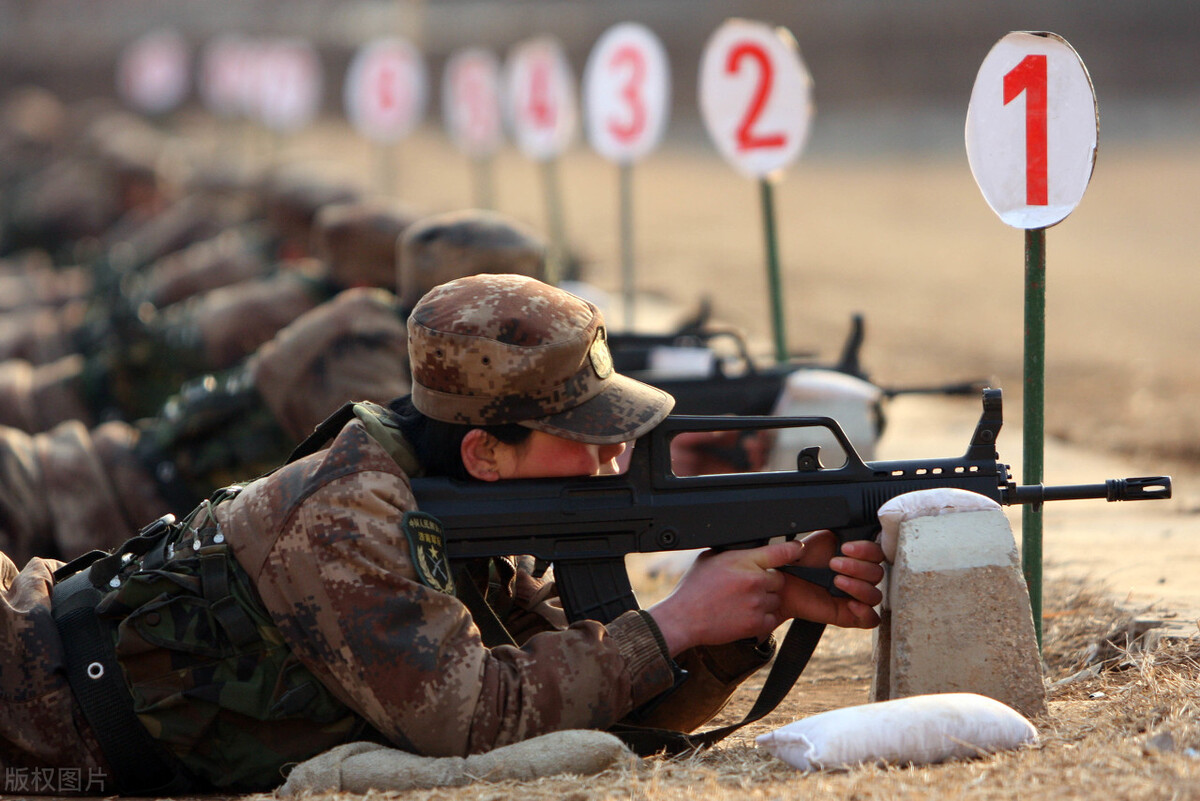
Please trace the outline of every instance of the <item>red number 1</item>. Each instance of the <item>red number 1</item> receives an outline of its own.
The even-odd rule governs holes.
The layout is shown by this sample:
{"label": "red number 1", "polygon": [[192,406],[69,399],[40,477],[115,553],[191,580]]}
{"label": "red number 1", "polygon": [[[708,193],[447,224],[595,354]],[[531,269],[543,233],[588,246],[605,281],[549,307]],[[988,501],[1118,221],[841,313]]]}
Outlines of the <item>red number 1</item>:
{"label": "red number 1", "polygon": [[1047,102],[1047,57],[1043,55],[1027,55],[1022,61],[1004,76],[1003,94],[1005,106],[1024,91],[1025,95],[1026,135],[1026,205],[1048,205]]}

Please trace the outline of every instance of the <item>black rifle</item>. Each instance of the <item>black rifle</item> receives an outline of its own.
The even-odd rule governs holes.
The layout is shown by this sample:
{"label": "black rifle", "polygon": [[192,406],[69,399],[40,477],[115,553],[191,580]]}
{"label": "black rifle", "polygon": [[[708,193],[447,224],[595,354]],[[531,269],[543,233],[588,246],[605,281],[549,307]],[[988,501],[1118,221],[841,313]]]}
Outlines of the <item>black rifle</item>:
{"label": "black rifle", "polygon": [[[957,458],[863,462],[836,421],[826,417],[708,417],[673,415],[635,443],[628,470],[621,475],[554,479],[533,479],[488,483],[424,477],[411,482],[420,508],[438,518],[445,528],[447,555],[454,559],[528,554],[553,564],[556,581],[568,618],[607,622],[638,606],[623,561],[627,554],[703,548],[754,547],[778,536],[792,537],[819,529],[832,529],[842,541],[874,538],[879,530],[877,511],[884,502],[901,494],[925,489],[952,487],[979,493],[1005,505],[1072,499],[1104,498],[1110,501],[1170,498],[1170,476],[1111,479],[1102,484],[1067,486],[1016,485],[1007,465],[999,461],[995,443],[1002,424],[1002,394],[998,388],[983,391],[983,411],[965,456]],[[828,428],[847,458],[839,468],[823,467],[817,446],[800,450],[795,471],[679,477],[671,469],[670,440],[681,432],[734,430],[748,432],[795,427]],[[831,571],[786,567],[788,571],[831,588]]]}

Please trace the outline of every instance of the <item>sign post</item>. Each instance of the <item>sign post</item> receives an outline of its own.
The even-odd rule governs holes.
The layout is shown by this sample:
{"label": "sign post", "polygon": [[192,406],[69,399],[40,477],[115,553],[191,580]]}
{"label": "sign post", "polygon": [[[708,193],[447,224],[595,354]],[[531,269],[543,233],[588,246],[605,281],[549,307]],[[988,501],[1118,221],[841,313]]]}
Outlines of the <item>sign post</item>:
{"label": "sign post", "polygon": [[564,276],[566,253],[565,230],[556,161],[575,138],[578,116],[573,75],[562,46],[556,38],[544,36],[526,40],[515,45],[508,57],[505,78],[507,111],[518,149],[526,156],[541,165],[550,239],[546,263],[547,281],[556,285]]}
{"label": "sign post", "polygon": [[[1093,173],[1098,139],[1098,114],[1092,82],[1078,54],[1061,36],[1047,32],[1011,32],[994,45],[978,71],[968,110],[965,132],[967,154],[972,173],[987,203],[1006,225],[1025,230],[1024,446],[1022,483],[1035,485],[1043,481],[1044,435],[1045,312],[1045,229],[1065,219],[1080,202]],[[1039,647],[1042,641],[1042,511],[1040,506],[1025,505],[1022,518],[1022,559]]]}
{"label": "sign post", "polygon": [[359,49],[349,67],[344,82],[343,98],[346,114],[353,128],[377,146],[377,183],[383,194],[395,194],[396,184],[395,145],[413,132],[423,117],[428,96],[426,67],[420,51],[407,40],[399,37],[390,37],[369,42]]}
{"label": "sign post", "polygon": [[500,96],[500,66],[495,54],[481,48],[467,48],[453,53],[445,66],[442,85],[443,122],[450,139],[472,162],[474,204],[479,208],[490,209],[495,206],[492,176],[492,161],[503,142]]}
{"label": "sign post", "polygon": [[806,142],[812,114],[812,82],[795,40],[788,30],[749,20],[729,19],[714,32],[703,50],[699,79],[699,104],[708,133],[721,154],[739,171],[758,180],[760,186],[767,270],[772,311],[775,357],[779,363],[788,358],[775,220],[774,185],[781,178],[783,170],[797,158]]}
{"label": "sign post", "polygon": [[585,128],[590,144],[599,154],[619,166],[619,227],[624,305],[624,326],[628,331],[634,328],[635,283],[632,198],[633,164],[654,149],[660,141],[668,120],[670,100],[670,74],[666,50],[652,31],[638,23],[620,23],[608,29],[593,46],[584,73]]}

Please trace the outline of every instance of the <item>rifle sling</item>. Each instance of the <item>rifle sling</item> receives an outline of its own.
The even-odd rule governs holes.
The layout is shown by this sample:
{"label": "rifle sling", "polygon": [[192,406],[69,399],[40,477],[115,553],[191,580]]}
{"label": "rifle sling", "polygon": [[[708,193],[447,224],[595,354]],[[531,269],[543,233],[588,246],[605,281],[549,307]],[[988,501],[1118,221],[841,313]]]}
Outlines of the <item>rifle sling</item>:
{"label": "rifle sling", "polygon": [[693,734],[665,729],[618,724],[609,728],[609,732],[617,736],[637,754],[644,757],[664,752],[671,756],[711,746],[742,727],[758,720],[772,712],[787,695],[809,661],[826,625],[804,620],[794,619],[777,653],[771,669],[755,702],[742,720],[736,723]]}

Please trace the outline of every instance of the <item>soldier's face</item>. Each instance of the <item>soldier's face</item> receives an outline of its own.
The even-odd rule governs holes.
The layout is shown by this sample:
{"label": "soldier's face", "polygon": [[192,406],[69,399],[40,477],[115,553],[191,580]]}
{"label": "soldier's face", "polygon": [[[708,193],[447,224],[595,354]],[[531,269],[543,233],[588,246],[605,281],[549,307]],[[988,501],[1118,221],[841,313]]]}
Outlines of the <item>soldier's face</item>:
{"label": "soldier's face", "polygon": [[497,444],[496,462],[499,478],[544,478],[598,475],[618,472],[616,460],[626,449],[626,443],[611,445],[596,445],[569,440],[534,429],[525,441],[517,445]]}

